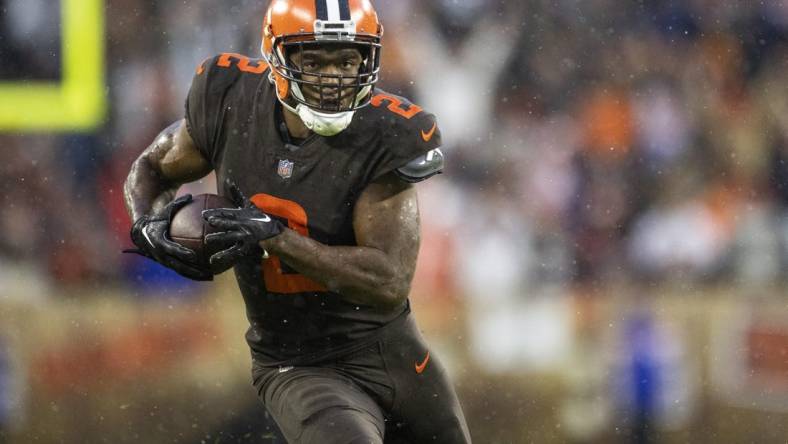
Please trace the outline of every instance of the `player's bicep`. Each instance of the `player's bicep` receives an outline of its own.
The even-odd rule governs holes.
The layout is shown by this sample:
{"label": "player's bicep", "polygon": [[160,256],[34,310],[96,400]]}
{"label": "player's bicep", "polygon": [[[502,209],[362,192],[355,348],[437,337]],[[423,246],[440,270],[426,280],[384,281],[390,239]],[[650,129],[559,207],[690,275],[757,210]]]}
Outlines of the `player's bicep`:
{"label": "player's bicep", "polygon": [[172,125],[160,134],[149,149],[148,160],[156,171],[160,174],[162,178],[174,184],[181,184],[193,181],[201,178],[208,174],[213,168],[197,148],[188,131],[183,119]]}
{"label": "player's bicep", "polygon": [[379,249],[387,255],[407,277],[411,278],[414,270],[420,241],[419,232],[419,218],[417,194],[414,186],[401,180],[395,174],[390,173],[373,182],[363,191],[356,204],[354,212],[354,229],[358,245]]}

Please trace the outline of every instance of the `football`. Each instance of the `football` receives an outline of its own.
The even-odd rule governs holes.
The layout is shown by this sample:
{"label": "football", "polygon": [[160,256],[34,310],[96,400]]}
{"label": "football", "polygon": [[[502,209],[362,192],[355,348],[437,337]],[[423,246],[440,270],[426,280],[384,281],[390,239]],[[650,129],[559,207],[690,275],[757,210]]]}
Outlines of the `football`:
{"label": "football", "polygon": [[205,244],[205,235],[220,231],[206,222],[202,216],[202,210],[217,208],[236,208],[232,201],[224,197],[213,194],[202,194],[193,197],[193,201],[183,207],[174,214],[170,226],[169,237],[173,241],[196,252],[198,256],[197,265],[209,269],[216,274],[226,271],[225,269],[217,269],[211,266],[209,260],[211,255],[229,246],[216,245],[210,248]]}

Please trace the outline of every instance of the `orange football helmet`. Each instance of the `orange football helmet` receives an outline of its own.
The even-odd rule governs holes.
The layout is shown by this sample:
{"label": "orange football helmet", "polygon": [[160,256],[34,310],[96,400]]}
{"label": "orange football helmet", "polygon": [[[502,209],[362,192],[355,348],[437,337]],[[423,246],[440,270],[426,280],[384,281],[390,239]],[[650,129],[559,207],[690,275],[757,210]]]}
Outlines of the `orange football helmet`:
{"label": "orange football helmet", "polygon": [[[339,113],[349,113],[369,104],[372,90],[379,78],[381,41],[383,30],[370,0],[272,0],[263,21],[261,50],[270,67],[270,79],[275,84],[279,100],[288,108],[301,115],[317,112],[321,116],[333,119]],[[301,66],[295,66],[288,56],[296,51],[311,47],[337,44],[350,45],[359,49],[364,60],[357,76],[326,74],[304,71]],[[302,90],[304,85],[313,85],[320,94],[319,103],[307,103]],[[324,100],[324,91],[328,91],[332,97],[353,97],[349,104],[334,100]],[[318,80],[304,80],[305,75]]]}

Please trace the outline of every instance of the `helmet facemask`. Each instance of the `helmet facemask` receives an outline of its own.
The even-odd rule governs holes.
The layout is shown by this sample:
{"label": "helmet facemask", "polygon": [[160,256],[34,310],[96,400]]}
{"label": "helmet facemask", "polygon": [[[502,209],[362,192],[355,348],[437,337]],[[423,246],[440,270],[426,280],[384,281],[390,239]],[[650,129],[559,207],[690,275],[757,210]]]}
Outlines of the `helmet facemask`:
{"label": "helmet facemask", "polygon": [[[352,112],[369,104],[372,89],[379,79],[381,45],[377,36],[356,36],[352,39],[318,37],[314,34],[305,34],[285,35],[274,40],[274,46],[269,62],[272,68],[272,72],[288,81],[290,85],[290,92],[286,100],[293,100],[291,106],[300,104],[320,113],[335,113]],[[357,75],[329,74],[305,70],[302,63],[297,64],[292,61],[296,53],[301,55],[295,58],[302,62],[305,51],[317,49],[339,50],[346,48],[356,48],[361,55],[362,61]]]}

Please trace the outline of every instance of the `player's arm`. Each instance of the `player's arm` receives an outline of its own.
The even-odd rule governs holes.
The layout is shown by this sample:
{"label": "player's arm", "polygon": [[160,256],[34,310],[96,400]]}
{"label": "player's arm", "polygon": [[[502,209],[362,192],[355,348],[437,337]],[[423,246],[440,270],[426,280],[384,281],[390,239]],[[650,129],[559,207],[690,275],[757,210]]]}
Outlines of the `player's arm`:
{"label": "player's arm", "polygon": [[281,235],[262,242],[261,246],[271,253],[278,256],[293,268],[341,295],[350,302],[393,309],[403,303],[408,296],[416,262],[419,244],[419,221],[417,197],[415,187],[399,179],[392,173],[367,186],[357,202],[354,211],[354,228],[358,247],[327,246],[290,230],[285,230]]}
{"label": "player's arm", "polygon": [[254,244],[279,257],[298,272],[324,285],[330,290],[336,292],[349,302],[376,307],[384,310],[398,307],[407,299],[414,271],[419,244],[419,223],[417,198],[415,188],[397,177],[393,172],[369,184],[359,197],[354,210],[354,230],[358,246],[329,246],[285,228],[253,206],[238,210],[227,209],[207,210],[203,213],[209,222],[227,232],[209,235],[205,240],[225,243],[234,242],[239,246],[237,250],[217,253],[210,261],[233,261],[244,252],[243,246],[253,240]]}
{"label": "player's arm", "polygon": [[173,201],[178,189],[182,184],[196,180],[208,174],[212,168],[209,163],[195,146],[183,119],[166,128],[159,134],[151,145],[143,151],[133,164],[124,186],[124,196],[128,212],[134,223],[131,232],[131,239],[137,247],[136,252],[155,260],[186,277],[197,280],[210,280],[213,276],[206,270],[201,270],[189,264],[195,262],[196,255],[193,251],[177,244],[168,239],[167,234],[172,216],[178,209],[191,201],[191,196],[187,195]]}
{"label": "player's arm", "polygon": [[173,200],[179,187],[184,184],[204,177],[213,169],[196,147],[182,119],[174,123],[160,133],[149,147],[145,149],[132,165],[124,187],[124,197],[128,213],[133,221],[162,207]]}

